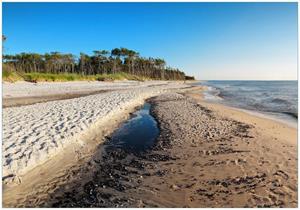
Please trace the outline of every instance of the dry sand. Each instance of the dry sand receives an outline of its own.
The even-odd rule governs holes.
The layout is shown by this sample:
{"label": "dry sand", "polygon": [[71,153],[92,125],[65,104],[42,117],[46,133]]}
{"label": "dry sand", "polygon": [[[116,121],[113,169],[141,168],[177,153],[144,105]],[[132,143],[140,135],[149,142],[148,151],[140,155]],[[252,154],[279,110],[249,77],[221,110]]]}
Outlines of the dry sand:
{"label": "dry sand", "polygon": [[96,82],[92,81],[86,82],[43,82],[35,83],[25,82],[20,82],[12,83],[4,82],[2,86],[3,88],[3,108],[12,107],[32,104],[50,101],[67,99],[76,98],[89,95],[92,95],[113,90],[128,89],[139,87],[164,86],[168,84],[168,82],[162,81],[148,81],[144,82],[132,81],[101,82]]}
{"label": "dry sand", "polygon": [[[89,157],[87,163],[79,158],[73,161],[82,163],[81,168],[67,171],[61,169],[61,162],[74,154],[71,149],[44,164],[44,168],[37,167],[25,176],[21,185],[4,190],[4,206],[34,206],[121,207],[231,207],[296,207],[298,202],[297,197],[297,130],[281,123],[255,116],[221,105],[208,103],[202,100],[198,87],[188,90],[160,95],[152,100],[152,113],[158,120],[161,132],[156,145],[152,150],[140,155],[133,154],[114,148],[110,150],[101,145],[95,150],[100,140],[86,136],[88,140],[84,148],[89,148],[87,154],[95,153]],[[127,118],[122,114],[123,118],[114,118],[115,122],[99,125],[101,131],[107,131],[94,135],[99,137],[108,134],[108,130],[115,128],[116,124]],[[51,168],[60,172],[56,174],[44,174]],[[40,176],[42,180],[33,181]],[[133,110],[133,105],[126,113]]]}
{"label": "dry sand", "polygon": [[65,82],[44,82],[34,83],[26,82],[20,81],[22,82],[11,83],[5,82],[2,84],[3,90],[3,99],[10,98],[27,97],[42,96],[72,93],[79,93],[87,91],[94,91],[114,89],[125,89],[135,87],[146,87],[152,85],[166,84],[169,82],[161,81],[149,81],[145,82],[133,81],[126,81],[104,82],[93,81],[85,82],[87,81]]}

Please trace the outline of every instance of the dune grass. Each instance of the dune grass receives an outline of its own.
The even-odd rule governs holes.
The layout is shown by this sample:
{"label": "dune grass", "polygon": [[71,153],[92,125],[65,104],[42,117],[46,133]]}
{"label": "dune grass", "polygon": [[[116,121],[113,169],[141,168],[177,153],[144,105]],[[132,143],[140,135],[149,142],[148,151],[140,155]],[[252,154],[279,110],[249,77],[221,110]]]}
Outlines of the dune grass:
{"label": "dune grass", "polygon": [[25,73],[24,76],[24,80],[30,82],[55,82],[72,81],[91,80],[96,80],[90,76],[84,76],[76,74],[59,74],[41,73]]}
{"label": "dune grass", "polygon": [[110,81],[119,80],[131,80],[142,81],[149,80],[149,78],[133,75],[122,72],[114,74],[107,74],[95,75],[96,79],[96,80],[101,81],[107,81],[112,80]]}
{"label": "dune grass", "polygon": [[75,81],[106,81],[125,80],[134,80],[143,81],[146,79],[134,75],[130,75],[125,73],[105,74],[97,75],[89,75],[69,74],[58,74],[38,73],[28,73],[24,74],[24,79],[25,81],[34,82],[41,82],[45,81],[50,82],[54,82]]}
{"label": "dune grass", "polygon": [[39,82],[56,82],[77,81],[108,81],[123,80],[127,80],[144,81],[149,79],[147,78],[128,74],[123,72],[112,74],[85,75],[75,74],[68,74],[70,73],[62,74],[38,73],[26,73],[22,74],[18,73],[11,67],[7,65],[3,65],[2,76],[3,81],[14,82],[18,81]]}
{"label": "dune grass", "polygon": [[4,65],[3,63],[2,70],[2,77],[3,81],[14,82],[24,80],[22,76],[17,73],[13,68],[7,65]]}

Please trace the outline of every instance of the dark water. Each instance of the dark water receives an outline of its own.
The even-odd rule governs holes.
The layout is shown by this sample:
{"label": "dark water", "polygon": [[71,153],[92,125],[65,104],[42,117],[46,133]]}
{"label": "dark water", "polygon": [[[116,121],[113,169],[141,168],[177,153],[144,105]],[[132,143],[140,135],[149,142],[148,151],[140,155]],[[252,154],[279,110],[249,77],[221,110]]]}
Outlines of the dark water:
{"label": "dark water", "polygon": [[298,81],[206,81],[201,83],[209,87],[205,94],[205,98],[208,100],[215,101],[236,107],[259,112],[270,115],[280,119],[292,121],[297,122],[298,116]]}
{"label": "dark water", "polygon": [[110,142],[111,145],[135,152],[140,152],[146,150],[150,148],[154,145],[156,139],[159,133],[159,129],[158,128],[157,123],[150,113],[150,109],[151,105],[149,103],[145,103],[142,108],[134,113],[131,118],[112,134]]}

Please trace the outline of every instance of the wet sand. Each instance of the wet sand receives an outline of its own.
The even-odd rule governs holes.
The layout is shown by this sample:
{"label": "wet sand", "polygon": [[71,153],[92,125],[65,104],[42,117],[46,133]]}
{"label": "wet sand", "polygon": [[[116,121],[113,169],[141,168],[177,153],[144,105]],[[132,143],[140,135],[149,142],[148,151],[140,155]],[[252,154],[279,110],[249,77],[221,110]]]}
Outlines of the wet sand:
{"label": "wet sand", "polygon": [[[222,105],[208,103],[202,100],[199,87],[176,92],[163,94],[153,98],[149,101],[152,105],[151,112],[159,124],[160,134],[154,147],[147,152],[139,153],[124,150],[111,145],[107,136],[104,145],[99,145],[92,155],[78,167],[74,167],[58,177],[54,177],[47,185],[41,185],[29,193],[26,199],[18,199],[17,204],[13,202],[7,206],[48,207],[297,207],[297,130],[280,123],[248,114]],[[3,200],[14,200],[10,193],[10,199]]]}

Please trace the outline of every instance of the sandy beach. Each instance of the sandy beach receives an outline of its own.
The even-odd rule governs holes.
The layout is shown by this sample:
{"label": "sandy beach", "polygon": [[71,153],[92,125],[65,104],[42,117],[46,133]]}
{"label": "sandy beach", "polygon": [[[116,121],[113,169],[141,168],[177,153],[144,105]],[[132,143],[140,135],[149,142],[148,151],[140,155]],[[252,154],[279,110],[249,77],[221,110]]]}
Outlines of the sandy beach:
{"label": "sandy beach", "polygon": [[298,53],[299,18],[297,2],[117,2],[61,2],[2,2],[2,65],[2,207],[7,208],[298,208],[298,114],[299,110]]}
{"label": "sandy beach", "polygon": [[[69,143],[84,144],[80,139],[78,134],[83,135],[84,132],[92,127],[97,127],[96,125],[108,120],[119,113],[131,107],[135,107],[142,103],[144,99],[158,94],[162,91],[171,88],[177,88],[177,84],[169,85],[165,87],[151,82],[149,83],[144,83],[137,88],[133,89],[123,88],[122,90],[76,98],[68,100],[53,101],[45,103],[39,103],[27,106],[8,108],[3,110],[3,170],[4,182],[15,179],[19,182],[19,176],[39,164],[48,159]],[[4,89],[4,101],[6,101],[6,95],[14,96],[18,96],[27,88],[19,87],[18,83],[16,88],[20,90],[16,95],[13,89],[8,90]],[[28,98],[36,96],[36,92],[43,94],[32,86],[28,94]],[[52,94],[56,94],[58,89],[53,89],[54,85],[48,85],[48,95]],[[72,94],[78,93],[75,89]],[[76,83],[72,85],[78,88]],[[95,84],[93,85],[87,84],[92,88]],[[25,87],[30,84],[24,83]],[[119,84],[113,87],[118,88]]]}
{"label": "sandy beach", "polygon": [[[107,86],[99,84],[97,89],[89,83],[84,91],[114,90],[106,92],[69,99],[51,101],[3,109],[3,162],[4,188],[3,201],[5,207],[19,206],[36,207],[205,207],[297,207],[297,130],[285,124],[256,116],[223,105],[209,103],[203,100],[201,92],[206,87],[192,87],[186,84],[171,82],[148,82],[142,83],[118,84]],[[128,152],[109,144],[109,135],[123,122],[127,119],[133,111],[147,99],[151,105],[151,113],[158,122],[160,133],[155,146],[146,152],[138,154]],[[4,88],[4,99],[29,96],[34,97],[42,95],[50,89],[48,84],[43,86],[43,91],[26,83],[27,90],[8,86]],[[75,94],[83,90],[75,85],[68,93]],[[57,94],[60,88],[53,88],[52,94]]]}

